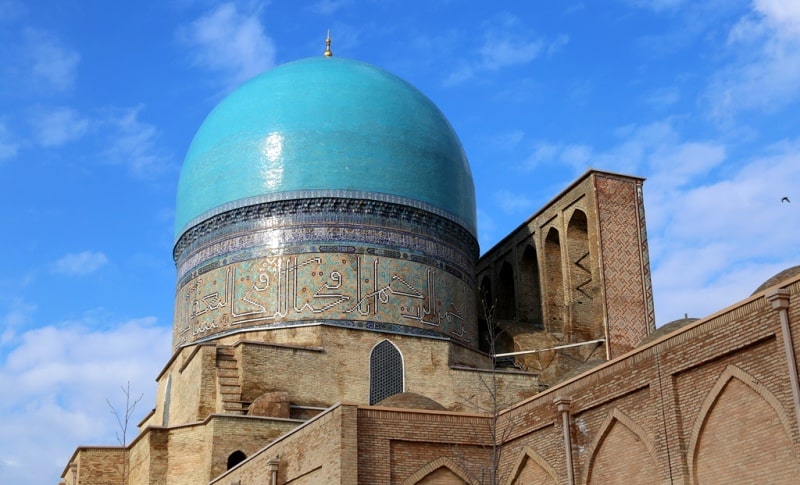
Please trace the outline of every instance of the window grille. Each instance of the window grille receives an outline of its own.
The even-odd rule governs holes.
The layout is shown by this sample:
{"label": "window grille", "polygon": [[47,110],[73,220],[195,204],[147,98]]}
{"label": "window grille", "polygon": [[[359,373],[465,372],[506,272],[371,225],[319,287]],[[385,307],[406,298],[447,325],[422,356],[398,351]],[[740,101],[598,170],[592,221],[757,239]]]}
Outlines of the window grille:
{"label": "window grille", "polygon": [[384,340],[374,347],[370,356],[370,405],[373,405],[392,395],[403,392],[403,386],[404,382],[402,357],[398,349],[389,340]]}

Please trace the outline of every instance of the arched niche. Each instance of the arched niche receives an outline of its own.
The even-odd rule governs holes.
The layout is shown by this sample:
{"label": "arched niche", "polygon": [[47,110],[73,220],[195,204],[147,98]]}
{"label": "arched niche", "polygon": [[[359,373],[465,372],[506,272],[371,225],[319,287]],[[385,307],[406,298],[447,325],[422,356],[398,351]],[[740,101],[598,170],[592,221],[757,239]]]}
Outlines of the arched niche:
{"label": "arched niche", "polygon": [[387,339],[380,342],[374,346],[370,354],[370,389],[369,402],[371,406],[386,398],[404,391],[404,367],[402,354],[399,350],[392,342]]}
{"label": "arched niche", "polygon": [[455,485],[466,484],[470,485],[474,483],[462,467],[449,457],[439,457],[422,466],[401,483],[404,485],[451,484]]}
{"label": "arched niche", "polygon": [[519,268],[519,274],[520,286],[519,291],[520,297],[519,306],[519,320],[530,323],[533,327],[539,329],[543,328],[542,305],[542,301],[539,266],[537,255],[535,248],[532,244],[528,244],[523,251],[520,261]]}
{"label": "arched niche", "polygon": [[558,485],[558,476],[554,468],[542,457],[530,447],[525,447],[518,458],[512,472],[504,484],[509,485],[526,485],[530,484],[543,485]]}
{"label": "arched niche", "polygon": [[545,289],[544,311],[545,315],[545,328],[552,332],[564,332],[564,280],[562,270],[562,258],[559,231],[555,228],[550,228],[544,240],[544,276],[543,281]]}
{"label": "arched niche", "polygon": [[516,313],[516,302],[514,276],[514,271],[512,267],[508,262],[504,262],[501,267],[497,281],[497,302],[495,310],[495,318],[498,320],[511,320],[515,319]]}
{"label": "arched niche", "polygon": [[791,436],[791,421],[780,402],[772,392],[756,378],[735,365],[728,365],[707,395],[696,417],[690,438],[687,457],[692,484],[700,485],[708,483],[763,483],[764,477],[769,477],[769,483],[782,484],[795,483],[800,471],[798,452]]}
{"label": "arched niche", "polygon": [[228,456],[227,461],[227,470],[229,470],[236,466],[247,458],[246,454],[240,450],[236,450]]}
{"label": "arched niche", "polygon": [[653,484],[660,483],[654,442],[648,433],[638,424],[617,408],[613,408],[601,426],[592,443],[589,454],[590,458],[585,481],[587,485],[612,483]]}
{"label": "arched niche", "polygon": [[494,305],[491,280],[487,274],[481,280],[479,288],[478,328],[479,342],[479,349],[484,352],[490,353],[490,347],[488,325],[487,317],[492,318]]}
{"label": "arched niche", "polygon": [[568,264],[569,291],[568,300],[569,322],[574,339],[590,339],[598,337],[602,329],[599,324],[602,320],[597,313],[600,307],[597,301],[596,286],[592,272],[593,264],[589,243],[587,216],[582,210],[575,210],[571,217],[567,228],[566,245]]}

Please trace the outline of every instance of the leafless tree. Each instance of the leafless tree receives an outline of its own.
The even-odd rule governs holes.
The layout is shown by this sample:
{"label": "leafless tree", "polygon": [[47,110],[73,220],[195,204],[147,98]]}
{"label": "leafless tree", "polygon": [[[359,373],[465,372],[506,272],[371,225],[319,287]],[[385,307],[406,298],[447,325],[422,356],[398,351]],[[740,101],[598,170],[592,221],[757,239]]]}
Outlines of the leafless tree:
{"label": "leafless tree", "polygon": [[505,331],[498,323],[495,318],[495,302],[490,303],[486,301],[485,295],[481,294],[480,304],[483,315],[482,325],[485,325],[485,332],[482,337],[487,345],[486,349],[490,358],[490,368],[487,373],[482,373],[479,378],[480,386],[480,395],[475,395],[468,399],[480,411],[490,416],[489,425],[489,438],[491,442],[485,446],[491,450],[491,463],[489,468],[481,471],[480,476],[472,476],[475,482],[487,485],[496,485],[498,481],[498,476],[502,447],[511,429],[509,426],[504,427],[502,433],[498,428],[500,411],[506,407],[508,403],[504,402],[500,394],[497,370],[498,360],[496,356],[498,344]]}
{"label": "leafless tree", "polygon": [[111,414],[115,416],[119,429],[115,434],[118,442],[121,446],[123,459],[121,475],[122,479],[121,483],[127,484],[129,462],[128,461],[128,453],[126,449],[127,443],[127,437],[129,425],[137,404],[143,399],[143,393],[136,398],[132,398],[130,387],[130,381],[128,381],[125,386],[120,386],[125,398],[125,403],[124,408],[117,409],[107,397],[106,401],[110,409]]}

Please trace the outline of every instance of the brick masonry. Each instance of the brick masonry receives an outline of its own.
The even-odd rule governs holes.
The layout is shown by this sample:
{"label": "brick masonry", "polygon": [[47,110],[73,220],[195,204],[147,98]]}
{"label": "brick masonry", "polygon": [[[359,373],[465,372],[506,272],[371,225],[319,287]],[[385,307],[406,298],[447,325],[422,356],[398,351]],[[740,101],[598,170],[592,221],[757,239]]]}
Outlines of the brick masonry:
{"label": "brick masonry", "polygon": [[[529,334],[546,334],[550,344],[604,337],[609,348],[555,352],[551,370],[488,373],[489,358],[468,346],[446,339],[318,324],[233,333],[206,343],[179,348],[159,375],[156,408],[140,425],[141,433],[127,448],[79,447],[62,473],[63,484],[270,483],[270,469],[277,465],[277,483],[489,483],[496,472],[498,484],[567,483],[567,448],[572,459],[574,483],[792,483],[800,473],[800,436],[790,383],[779,314],[765,298],[776,286],[641,346],[640,340],[654,329],[639,179],[589,171],[482,259],[478,282],[487,281],[490,289],[512,289],[509,325],[529,325]],[[369,406],[370,349],[388,339],[403,357],[404,391],[434,400],[447,410],[435,411]],[[788,312],[795,362],[800,356],[800,275],[778,284],[788,292]],[[539,278],[539,296],[560,295],[565,303],[521,304],[537,279],[530,276],[546,268],[560,268],[559,277]],[[280,411],[261,410],[259,416],[246,416],[250,403],[280,395]],[[570,397],[568,436],[553,400]],[[612,359],[577,375],[574,362],[605,357],[605,349]],[[228,471],[228,458],[242,452],[248,459]],[[497,399],[490,393],[492,376],[498,379]],[[497,469],[493,467],[492,450],[498,451]],[[286,418],[285,401],[292,405]]]}

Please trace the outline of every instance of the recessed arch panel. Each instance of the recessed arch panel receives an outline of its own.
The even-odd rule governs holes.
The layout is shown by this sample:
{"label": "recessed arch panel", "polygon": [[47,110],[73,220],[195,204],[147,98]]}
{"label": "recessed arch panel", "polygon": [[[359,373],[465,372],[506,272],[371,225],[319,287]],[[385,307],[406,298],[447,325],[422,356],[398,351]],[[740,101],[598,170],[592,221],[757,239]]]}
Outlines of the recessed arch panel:
{"label": "recessed arch panel", "polygon": [[543,328],[542,311],[542,300],[539,270],[536,248],[531,244],[525,246],[520,260],[519,271],[520,286],[519,291],[520,296],[518,305],[519,311],[519,320],[530,323],[534,328]]}
{"label": "recessed arch panel", "polygon": [[557,229],[551,228],[548,232],[544,242],[544,282],[546,298],[545,299],[545,327],[548,331],[555,332],[564,332],[564,279],[562,271],[562,260],[560,236]]}
{"label": "recessed arch panel", "polygon": [[495,317],[499,320],[511,320],[515,319],[516,313],[516,301],[514,275],[514,271],[512,267],[508,262],[504,262],[501,267],[498,277],[497,294],[497,302],[495,310]]}
{"label": "recessed arch panel", "polygon": [[247,458],[246,454],[240,450],[236,450],[229,455],[227,459],[227,471],[236,466]]}
{"label": "recessed arch panel", "polygon": [[566,246],[568,261],[569,297],[568,306],[568,316],[571,332],[574,338],[581,340],[597,338],[602,334],[602,327],[598,324],[603,320],[599,313],[600,307],[597,296],[597,287],[592,270],[594,263],[589,244],[588,225],[586,214],[580,210],[575,210],[570,219],[567,229],[567,242]]}
{"label": "recessed arch panel", "polygon": [[390,340],[384,340],[374,346],[370,354],[370,405],[374,405],[386,398],[404,391],[404,368],[402,355],[395,345]]}

